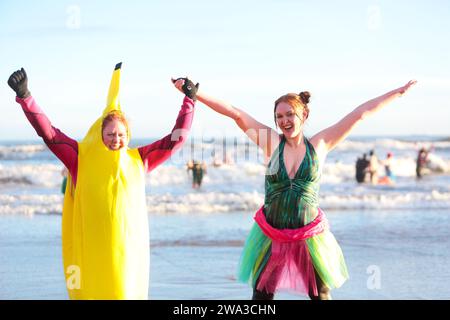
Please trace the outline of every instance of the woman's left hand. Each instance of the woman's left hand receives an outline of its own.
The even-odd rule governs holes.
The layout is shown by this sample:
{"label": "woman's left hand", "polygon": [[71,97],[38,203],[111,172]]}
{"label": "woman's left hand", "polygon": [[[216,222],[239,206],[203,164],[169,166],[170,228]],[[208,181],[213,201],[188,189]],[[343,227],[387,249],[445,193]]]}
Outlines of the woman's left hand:
{"label": "woman's left hand", "polygon": [[417,81],[415,80],[410,80],[407,84],[402,87],[399,88],[398,91],[401,95],[405,94],[411,87],[417,83]]}

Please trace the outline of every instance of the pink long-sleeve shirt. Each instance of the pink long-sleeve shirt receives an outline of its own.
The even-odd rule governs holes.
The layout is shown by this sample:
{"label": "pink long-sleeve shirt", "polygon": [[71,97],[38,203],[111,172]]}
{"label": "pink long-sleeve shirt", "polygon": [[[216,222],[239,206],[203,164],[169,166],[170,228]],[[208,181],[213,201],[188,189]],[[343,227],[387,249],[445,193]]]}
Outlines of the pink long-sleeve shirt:
{"label": "pink long-sleeve shirt", "polygon": [[[50,121],[35,101],[33,97],[30,96],[24,99],[16,97],[16,101],[20,104],[27,118],[38,134],[43,140],[48,147],[63,163],[69,171],[76,185],[78,166],[78,142],[66,135],[58,129],[53,126]],[[161,139],[145,146],[138,148],[146,172],[149,172],[165,161],[183,145],[187,138],[188,131],[190,130],[194,113],[194,101],[186,96],[185,97],[174,126],[171,133]]]}

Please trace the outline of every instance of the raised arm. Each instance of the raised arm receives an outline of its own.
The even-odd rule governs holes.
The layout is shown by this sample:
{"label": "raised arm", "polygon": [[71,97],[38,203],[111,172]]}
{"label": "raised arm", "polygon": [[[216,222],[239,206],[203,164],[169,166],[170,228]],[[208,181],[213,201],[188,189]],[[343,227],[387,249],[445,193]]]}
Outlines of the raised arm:
{"label": "raised arm", "polygon": [[313,136],[311,140],[314,145],[322,154],[326,154],[338,145],[342,141],[346,138],[355,127],[358,124],[367,117],[375,113],[396,98],[401,96],[412,87],[416,82],[415,80],[411,80],[405,85],[378,97],[368,101],[358,107],[348,114],[342,119],[331,127],[327,128]]}
{"label": "raised arm", "polygon": [[187,136],[192,124],[194,114],[195,94],[190,97],[186,95],[183,100],[183,103],[177,117],[175,125],[170,134],[155,142],[146,146],[138,148],[138,150],[141,156],[146,172],[149,172],[165,161],[174,153],[182,147],[187,138]]}
{"label": "raised arm", "polygon": [[[245,134],[264,151],[264,153],[269,159],[279,142],[279,136],[277,132],[271,128],[259,122],[245,112],[224,101],[218,99],[210,96],[204,92],[199,90],[196,94],[198,100],[216,112],[232,119]],[[186,78],[180,78],[175,82],[175,86],[181,91],[185,81],[185,79],[191,81]]]}
{"label": "raised arm", "polygon": [[17,93],[16,100],[21,106],[27,118],[37,133],[43,140],[48,147],[64,164],[72,176],[74,182],[76,182],[77,173],[78,151],[78,146],[77,141],[68,137],[58,129],[52,126],[50,121],[32,97],[28,89],[28,79],[25,70],[22,68],[11,75],[8,81],[9,86]]}

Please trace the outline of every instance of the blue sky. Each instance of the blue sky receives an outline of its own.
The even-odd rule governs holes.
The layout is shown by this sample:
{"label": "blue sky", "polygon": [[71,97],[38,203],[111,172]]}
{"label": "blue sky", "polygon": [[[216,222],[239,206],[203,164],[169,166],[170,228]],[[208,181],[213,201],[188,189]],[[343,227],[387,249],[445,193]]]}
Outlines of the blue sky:
{"label": "blue sky", "polygon": [[[418,84],[407,95],[397,100],[356,128],[353,135],[422,135],[429,134],[448,135],[450,114],[450,4],[445,1],[304,1],[297,0],[219,1],[88,1],[4,1],[0,1],[0,84],[0,139],[33,139],[36,135],[28,123],[6,82],[12,72],[23,66],[28,71],[30,91],[55,125],[73,138],[81,138],[104,107],[110,77],[116,62],[122,61],[121,105],[131,121],[133,137],[159,137],[170,132],[183,96],[171,86],[170,77],[189,75],[206,92],[230,102],[246,111],[265,124],[273,126],[273,101],[284,93],[308,90],[312,93],[311,112],[305,134],[311,135],[337,121],[361,103],[406,83],[410,79],[418,79]],[[242,135],[232,121],[218,115],[199,102],[192,130],[194,136]]]}

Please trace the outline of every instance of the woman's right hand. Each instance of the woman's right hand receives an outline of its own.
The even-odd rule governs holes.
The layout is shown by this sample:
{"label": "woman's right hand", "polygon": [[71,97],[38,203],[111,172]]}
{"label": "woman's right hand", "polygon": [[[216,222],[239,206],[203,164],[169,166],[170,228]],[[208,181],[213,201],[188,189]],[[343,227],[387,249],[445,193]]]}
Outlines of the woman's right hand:
{"label": "woman's right hand", "polygon": [[176,79],[172,78],[171,80],[174,85],[179,91],[183,93],[182,87],[184,84],[185,83],[184,78],[180,78]]}
{"label": "woman's right hand", "polygon": [[18,97],[23,99],[28,97],[31,95],[29,91],[27,86],[28,80],[27,75],[24,69],[22,68],[18,70],[12,74],[11,75],[8,80],[8,84],[16,93]]}
{"label": "woman's right hand", "polygon": [[186,77],[187,78],[181,78],[173,79],[172,77],[172,81],[175,86],[178,90],[182,92],[191,99],[195,101],[197,99],[196,95],[199,87],[199,83],[198,82],[195,86],[194,84],[191,80]]}

